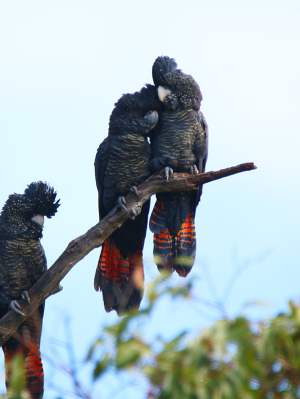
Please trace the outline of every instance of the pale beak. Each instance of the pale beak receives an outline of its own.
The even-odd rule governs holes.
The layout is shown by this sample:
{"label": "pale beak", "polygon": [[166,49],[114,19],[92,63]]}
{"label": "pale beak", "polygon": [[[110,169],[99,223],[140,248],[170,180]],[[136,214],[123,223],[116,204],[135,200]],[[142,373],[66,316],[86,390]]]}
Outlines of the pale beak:
{"label": "pale beak", "polygon": [[169,95],[171,94],[171,90],[168,89],[162,86],[158,86],[157,91],[159,99],[162,102],[164,102],[165,98]]}
{"label": "pale beak", "polygon": [[45,225],[44,224],[44,217],[45,216],[41,215],[37,214],[39,215],[35,215],[30,219],[34,222],[41,226]]}

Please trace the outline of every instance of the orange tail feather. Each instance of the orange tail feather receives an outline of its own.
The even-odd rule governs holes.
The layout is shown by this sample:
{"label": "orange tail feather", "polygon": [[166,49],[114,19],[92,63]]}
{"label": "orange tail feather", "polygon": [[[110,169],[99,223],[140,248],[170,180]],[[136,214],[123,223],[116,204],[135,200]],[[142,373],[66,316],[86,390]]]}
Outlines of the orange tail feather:
{"label": "orange tail feather", "polygon": [[18,355],[23,360],[24,374],[27,391],[29,394],[31,399],[40,399],[43,397],[44,387],[44,375],[42,362],[38,343],[31,341],[22,344],[12,337],[3,346],[3,350],[5,359],[6,379],[6,385],[9,391],[9,388],[13,372],[14,372],[13,368],[14,360]]}
{"label": "orange tail feather", "polygon": [[173,239],[170,234],[168,229],[162,229],[159,233],[155,233],[153,238],[154,248],[153,250],[154,260],[159,270],[164,270],[169,272],[173,271]]}
{"label": "orange tail feather", "polygon": [[38,399],[43,397],[43,393],[44,377],[43,367],[40,352],[38,347],[36,344],[32,344],[25,358],[25,365],[26,373],[27,387],[33,399]]}
{"label": "orange tail feather", "polygon": [[167,221],[165,204],[161,201],[157,201],[151,216],[150,224],[150,228],[154,233],[154,248],[153,252],[154,256],[154,261],[160,270],[172,271],[175,270],[180,276],[185,277],[190,271],[194,262],[196,251],[196,236],[194,220],[194,216],[190,213],[187,214],[175,235],[170,232]]}
{"label": "orange tail feather", "polygon": [[102,291],[105,309],[107,311],[115,310],[120,313],[138,308],[142,299],[143,291],[144,274],[143,269],[142,251],[137,251],[127,257],[123,256],[120,251],[112,240],[107,239],[103,244],[95,276],[94,283],[95,289]]}
{"label": "orange tail feather", "polygon": [[174,268],[180,276],[185,277],[190,271],[194,263],[196,252],[196,234],[194,221],[194,217],[190,214],[188,214],[182,224],[175,238],[175,247]]}

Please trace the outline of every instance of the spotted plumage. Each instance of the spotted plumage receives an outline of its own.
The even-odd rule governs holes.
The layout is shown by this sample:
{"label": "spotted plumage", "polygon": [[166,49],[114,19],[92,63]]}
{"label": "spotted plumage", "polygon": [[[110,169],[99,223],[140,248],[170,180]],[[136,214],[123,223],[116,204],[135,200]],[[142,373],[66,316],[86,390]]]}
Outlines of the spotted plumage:
{"label": "spotted plumage", "polygon": [[[208,134],[207,125],[203,115],[200,111],[202,96],[200,89],[193,77],[184,73],[178,69],[174,59],[167,57],[158,57],[154,63],[152,70],[153,78],[162,107],[159,113],[159,121],[151,136],[152,159],[151,163],[154,170],[166,168],[168,175],[174,171],[195,173],[204,171],[207,158]],[[188,274],[194,262],[196,250],[196,237],[194,221],[196,208],[201,196],[202,186],[196,193],[185,192],[177,193],[163,193],[157,195],[157,201],[150,220],[150,228],[154,234],[154,258],[157,265],[160,269],[166,269],[170,271],[176,270],[179,275],[184,276]]]}
{"label": "spotted plumage", "polygon": [[[1,318],[9,309],[21,312],[19,299],[30,300],[27,292],[46,270],[46,258],[40,241],[42,237],[43,223],[43,216],[50,218],[56,213],[59,206],[55,191],[45,183],[37,182],[29,185],[23,194],[11,194],[2,210],[0,217],[0,314]],[[10,383],[12,360],[19,354],[23,360],[26,383],[30,398],[34,399],[43,398],[43,368],[39,350],[44,308],[44,304],[19,327],[16,335],[8,340],[2,347],[5,357],[6,383],[9,390]]]}
{"label": "spotted plumage", "polygon": [[[155,88],[149,84],[139,92],[123,95],[116,104],[110,118],[108,137],[102,143],[98,149],[95,161],[95,174],[98,193],[98,203],[100,220],[116,205],[119,197],[127,194],[131,187],[139,184],[150,175],[150,146],[147,136],[156,124],[158,119],[157,111],[151,111],[159,106]],[[102,291],[104,303],[106,311],[115,310],[119,313],[138,307],[142,299],[143,287],[143,269],[142,252],[146,233],[149,208],[149,200],[142,208],[141,213],[133,220],[129,219],[104,242],[99,260],[94,282],[95,289]]]}

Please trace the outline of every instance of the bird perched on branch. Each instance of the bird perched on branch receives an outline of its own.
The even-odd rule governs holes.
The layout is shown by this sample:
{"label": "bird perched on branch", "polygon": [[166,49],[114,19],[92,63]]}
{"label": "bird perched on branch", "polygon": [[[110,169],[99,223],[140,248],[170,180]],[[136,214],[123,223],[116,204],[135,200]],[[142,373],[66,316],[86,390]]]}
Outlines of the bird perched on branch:
{"label": "bird perched on branch", "polygon": [[[4,316],[8,309],[23,314],[21,307],[22,301],[30,302],[30,297],[28,291],[46,270],[46,260],[43,248],[40,242],[43,230],[44,216],[51,218],[56,212],[60,204],[56,197],[56,193],[53,188],[42,182],[30,183],[23,194],[14,194],[10,195],[2,210],[0,217],[0,317]],[[6,384],[9,391],[14,360],[18,355],[21,360],[27,389],[31,399],[38,399],[43,397],[43,369],[40,351],[40,342],[44,309],[44,303],[29,317],[19,327],[16,335],[10,338],[2,347],[5,359],[6,377]]]}
{"label": "bird perched on branch", "polygon": [[[139,92],[123,95],[115,105],[110,117],[108,137],[102,142],[97,151],[95,162],[95,173],[98,196],[99,215],[101,220],[119,201],[120,206],[125,207],[124,196],[132,189],[147,178],[150,174],[150,146],[147,137],[158,121],[158,113],[152,110],[159,106],[155,86],[148,85]],[[138,308],[143,294],[143,282],[144,278],[142,254],[146,232],[149,208],[149,200],[127,221],[106,240],[103,244],[94,281],[95,290],[102,290],[105,309],[107,311],[115,310],[119,313],[133,309]]]}
{"label": "bird perched on branch", "polygon": [[[208,144],[208,130],[203,114],[199,111],[202,98],[200,89],[193,77],[184,73],[178,69],[174,59],[164,56],[156,59],[152,68],[153,80],[163,109],[159,113],[159,121],[151,135],[152,159],[151,163],[154,170],[165,169],[166,179],[171,178],[174,171],[195,173],[204,172],[207,158]],[[197,192],[165,193],[158,194],[156,203],[150,219],[150,228],[154,235],[154,258],[158,268],[171,271],[175,270],[180,276],[186,276],[193,266],[196,250],[196,237],[194,221],[196,208],[201,196],[202,188],[200,186]]]}

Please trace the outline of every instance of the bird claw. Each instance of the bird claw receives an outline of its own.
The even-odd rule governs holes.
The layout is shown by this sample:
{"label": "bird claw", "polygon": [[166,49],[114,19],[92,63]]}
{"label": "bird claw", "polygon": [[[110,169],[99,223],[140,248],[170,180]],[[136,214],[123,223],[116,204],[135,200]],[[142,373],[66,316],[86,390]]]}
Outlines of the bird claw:
{"label": "bird claw", "polygon": [[12,300],[9,305],[10,309],[23,316],[25,316],[25,314],[26,313],[22,312],[21,307],[18,301],[16,300]]}
{"label": "bird claw", "polygon": [[121,196],[119,197],[117,202],[120,208],[128,212],[128,209],[126,205],[126,201],[124,196]]}
{"label": "bird claw", "polygon": [[129,212],[129,218],[133,220],[141,213],[141,209],[142,209],[141,205],[138,204],[134,206]]}
{"label": "bird claw", "polygon": [[[129,210],[127,207],[126,201],[124,196],[120,196],[118,199],[118,205],[124,210],[128,213],[128,217],[133,220],[141,213],[141,210],[142,208],[140,204],[135,205],[132,209]],[[134,191],[134,188],[133,189]]]}
{"label": "bird claw", "polygon": [[174,172],[172,168],[168,166],[167,165],[164,169],[165,180],[166,179],[168,182],[172,177],[173,179]]}
{"label": "bird claw", "polygon": [[135,197],[139,197],[139,192],[137,187],[136,186],[132,186],[129,190],[131,192],[137,196]]}
{"label": "bird claw", "polygon": [[199,174],[199,170],[195,164],[190,167],[190,172],[192,175],[196,175]]}
{"label": "bird claw", "polygon": [[26,289],[25,291],[22,292],[21,297],[23,300],[30,304],[31,300],[29,293]]}

